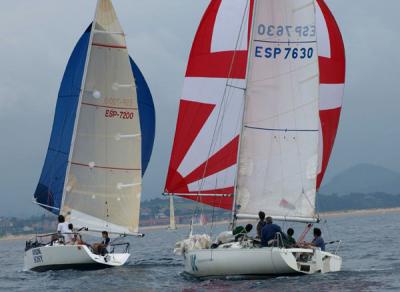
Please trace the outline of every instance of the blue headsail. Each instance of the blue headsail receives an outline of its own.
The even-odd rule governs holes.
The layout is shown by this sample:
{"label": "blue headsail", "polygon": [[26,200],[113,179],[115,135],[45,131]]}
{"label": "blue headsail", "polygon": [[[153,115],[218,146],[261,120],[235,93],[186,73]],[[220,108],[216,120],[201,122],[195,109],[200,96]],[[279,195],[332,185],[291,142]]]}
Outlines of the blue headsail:
{"label": "blue headsail", "polygon": [[135,63],[131,57],[130,62],[135,80],[137,91],[138,106],[139,110],[140,122],[142,137],[141,143],[142,151],[141,163],[142,165],[142,176],[143,176],[148,166],[152,152],[154,143],[155,135],[155,109],[152,96],[150,90],[146,81],[142,73],[139,68]]}
{"label": "blue headsail", "polygon": [[[63,190],[67,169],[71,143],[83,76],[92,25],[90,25],[78,41],[68,62],[59,91],[51,136],[45,161],[37,188],[34,194],[35,201],[47,210],[58,215],[61,205]],[[136,84],[141,131],[142,133],[142,177],[147,168],[152,153],[155,135],[155,109],[151,93],[143,75],[138,67],[130,57],[131,65]]]}

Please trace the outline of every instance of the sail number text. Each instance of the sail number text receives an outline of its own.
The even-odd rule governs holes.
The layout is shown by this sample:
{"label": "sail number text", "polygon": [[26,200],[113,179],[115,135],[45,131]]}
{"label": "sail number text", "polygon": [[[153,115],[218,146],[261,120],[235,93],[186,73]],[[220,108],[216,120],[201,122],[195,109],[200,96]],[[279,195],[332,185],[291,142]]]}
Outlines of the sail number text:
{"label": "sail number text", "polygon": [[39,248],[37,249],[33,249],[32,251],[33,259],[34,263],[43,263],[43,259],[42,254],[40,249]]}
{"label": "sail number text", "polygon": [[105,117],[107,118],[111,118],[128,119],[133,119],[134,117],[134,113],[132,112],[121,111],[113,110],[106,110],[105,113]]}
{"label": "sail number text", "polygon": [[255,57],[258,58],[276,59],[280,58],[287,59],[311,59],[314,55],[314,48],[310,47],[311,48],[296,48],[288,47],[284,48],[276,47],[273,48],[271,47],[255,46]]}
{"label": "sail number text", "polygon": [[257,33],[261,36],[267,36],[272,37],[276,36],[281,37],[281,36],[292,37],[315,37],[316,35],[316,29],[315,25],[301,26],[297,26],[281,25],[277,26],[271,25],[260,24],[257,29]]}

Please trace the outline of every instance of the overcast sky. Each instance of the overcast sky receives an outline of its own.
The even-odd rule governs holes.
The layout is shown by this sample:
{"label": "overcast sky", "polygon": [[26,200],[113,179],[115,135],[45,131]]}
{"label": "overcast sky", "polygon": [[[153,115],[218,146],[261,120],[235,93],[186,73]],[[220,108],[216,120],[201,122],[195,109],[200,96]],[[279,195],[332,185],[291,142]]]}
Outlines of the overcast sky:
{"label": "overcast sky", "polygon": [[[14,0],[4,2],[0,11],[0,195],[2,199],[0,205],[0,215],[22,215],[39,214],[39,209],[30,202],[40,175],[49,139],[59,85],[68,59],[78,39],[93,17],[96,0]],[[347,50],[347,81],[342,119],[332,159],[326,177],[326,181],[343,170],[359,163],[371,163],[400,172],[400,153],[399,149],[400,131],[399,123],[400,97],[400,35],[399,0],[376,1],[372,0],[327,0],[342,30]],[[188,56],[196,29],[209,0],[114,0],[114,5],[127,36],[129,52],[140,67],[150,85],[155,101],[157,116],[157,132],[154,151],[144,182],[143,199],[159,196],[163,189],[175,126],[177,110]]]}

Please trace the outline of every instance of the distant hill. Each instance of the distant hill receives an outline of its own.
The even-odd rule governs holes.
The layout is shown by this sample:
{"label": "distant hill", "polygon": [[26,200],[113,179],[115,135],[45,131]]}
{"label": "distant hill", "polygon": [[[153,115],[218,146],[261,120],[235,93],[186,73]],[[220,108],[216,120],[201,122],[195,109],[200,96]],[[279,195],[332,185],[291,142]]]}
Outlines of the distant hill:
{"label": "distant hill", "polygon": [[321,187],[320,192],[322,194],[328,195],[333,194],[344,195],[354,193],[377,193],[400,194],[400,173],[378,166],[370,164],[359,164],[344,171],[332,179],[326,184]]}
{"label": "distant hill", "polygon": [[396,195],[381,193],[371,193],[367,194],[355,193],[342,196],[338,196],[337,194],[329,195],[321,195],[317,196],[317,209],[319,212],[332,211],[355,210],[369,209],[382,208],[391,208],[400,207],[400,195]]}

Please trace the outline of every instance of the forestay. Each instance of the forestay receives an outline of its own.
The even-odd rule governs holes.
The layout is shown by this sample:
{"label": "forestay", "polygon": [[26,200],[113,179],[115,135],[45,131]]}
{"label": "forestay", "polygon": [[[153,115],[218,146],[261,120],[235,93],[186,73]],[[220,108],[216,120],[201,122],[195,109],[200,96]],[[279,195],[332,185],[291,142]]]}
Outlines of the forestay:
{"label": "forestay", "polygon": [[165,192],[181,196],[214,206],[231,210],[237,167],[237,155],[243,105],[248,51],[248,45],[251,27],[251,20],[253,1],[243,0],[216,0],[211,2],[200,24],[193,44],[188,63],[182,97],[180,102],[174,142],[166,181]]}
{"label": "forestay", "polygon": [[243,132],[240,145],[237,206],[239,215],[256,215],[260,209],[273,216],[297,218],[313,220],[315,212],[316,179],[318,162],[319,118],[319,78],[315,8],[314,0],[270,0],[256,2],[254,23],[244,118]]}
{"label": "forestay", "polygon": [[72,141],[72,148],[64,191],[61,213],[69,215],[67,219],[78,227],[82,226],[97,230],[106,230],[123,233],[133,233],[138,231],[141,185],[141,135],[135,82],[128,54],[124,35],[110,0],[100,0],[97,7],[96,14],[92,29],[85,78],[83,82],[74,134]]}

